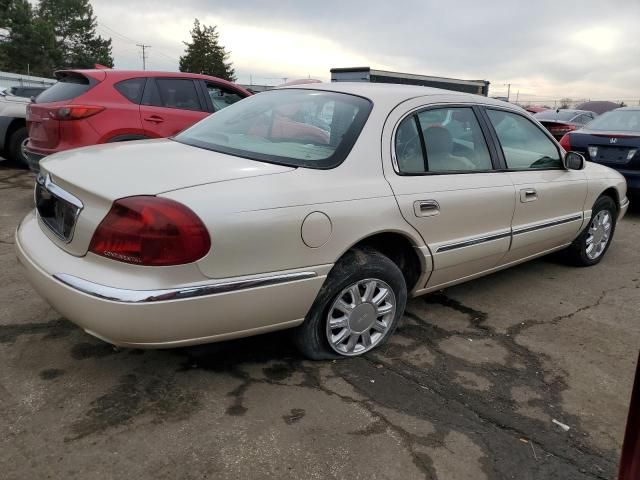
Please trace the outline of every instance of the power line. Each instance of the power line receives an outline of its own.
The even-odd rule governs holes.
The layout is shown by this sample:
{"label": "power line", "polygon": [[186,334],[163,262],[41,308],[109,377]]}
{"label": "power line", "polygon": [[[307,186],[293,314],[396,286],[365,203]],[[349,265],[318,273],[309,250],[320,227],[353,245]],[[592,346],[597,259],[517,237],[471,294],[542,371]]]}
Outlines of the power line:
{"label": "power line", "polygon": [[147,48],[151,48],[151,45],[139,44],[135,44],[139,47],[141,47],[142,51],[142,58],[143,66],[143,70],[146,70],[146,63],[147,55],[146,50]]}
{"label": "power line", "polygon": [[136,44],[139,42],[131,38],[123,34],[108,26],[103,23],[98,22],[98,25],[108,30],[114,34],[129,42]]}

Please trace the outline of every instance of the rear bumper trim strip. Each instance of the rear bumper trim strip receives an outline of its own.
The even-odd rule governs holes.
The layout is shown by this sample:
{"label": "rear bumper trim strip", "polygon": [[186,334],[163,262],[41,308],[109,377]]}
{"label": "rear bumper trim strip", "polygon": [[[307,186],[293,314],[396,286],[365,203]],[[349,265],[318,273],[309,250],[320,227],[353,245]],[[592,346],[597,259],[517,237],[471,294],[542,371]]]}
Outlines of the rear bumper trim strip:
{"label": "rear bumper trim strip", "polygon": [[151,303],[199,297],[231,292],[247,289],[268,286],[313,278],[317,276],[316,272],[307,271],[270,276],[210,284],[181,287],[170,289],[148,290],[136,290],[115,288],[99,284],[71,275],[63,273],[53,274],[55,279],[76,290],[101,299],[125,303]]}

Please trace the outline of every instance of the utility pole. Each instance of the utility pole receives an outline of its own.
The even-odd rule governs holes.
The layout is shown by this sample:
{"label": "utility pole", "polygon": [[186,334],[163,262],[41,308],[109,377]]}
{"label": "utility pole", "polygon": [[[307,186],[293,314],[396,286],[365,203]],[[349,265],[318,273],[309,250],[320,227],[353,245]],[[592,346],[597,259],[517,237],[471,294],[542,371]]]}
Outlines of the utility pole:
{"label": "utility pole", "polygon": [[507,102],[511,101],[510,100],[510,93],[511,83],[509,83],[507,84],[508,88],[507,97]]}
{"label": "utility pole", "polygon": [[139,47],[141,47],[142,51],[142,56],[143,70],[146,70],[146,64],[147,54],[146,50],[147,48],[151,48],[151,45],[139,44],[135,44]]}

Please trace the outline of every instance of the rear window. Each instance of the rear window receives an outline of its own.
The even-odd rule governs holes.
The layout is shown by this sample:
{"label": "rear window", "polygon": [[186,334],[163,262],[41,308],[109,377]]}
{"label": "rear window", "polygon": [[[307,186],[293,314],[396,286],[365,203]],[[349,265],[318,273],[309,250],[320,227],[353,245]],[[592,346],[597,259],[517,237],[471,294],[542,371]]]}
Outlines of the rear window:
{"label": "rear window", "polygon": [[314,168],[333,168],[344,160],[353,146],[365,123],[372,106],[369,100],[352,95],[316,90],[294,89],[284,89],[261,93],[229,106],[210,116],[176,136],[175,140],[190,145],[252,159],[287,165]]}
{"label": "rear window", "polygon": [[605,113],[589,123],[588,128],[591,130],[614,131],[619,131],[640,132],[640,110],[619,110]]}
{"label": "rear window", "polygon": [[146,81],[146,78],[134,78],[118,82],[114,85],[115,89],[127,99],[132,102],[138,104],[141,102],[143,92]]}
{"label": "rear window", "polygon": [[96,83],[90,81],[87,77],[77,74],[72,75],[67,75],[60,78],[58,82],[40,94],[36,99],[36,103],[47,103],[56,102],[73,99],[88,91]]}

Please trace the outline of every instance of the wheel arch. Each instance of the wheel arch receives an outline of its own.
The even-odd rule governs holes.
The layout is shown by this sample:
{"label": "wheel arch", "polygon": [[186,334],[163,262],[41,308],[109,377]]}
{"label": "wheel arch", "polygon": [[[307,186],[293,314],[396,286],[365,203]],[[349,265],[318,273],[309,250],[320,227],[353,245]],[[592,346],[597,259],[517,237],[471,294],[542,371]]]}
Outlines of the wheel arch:
{"label": "wheel arch", "polygon": [[599,198],[603,196],[607,196],[611,198],[614,202],[618,210],[620,209],[620,201],[621,201],[618,190],[614,187],[613,186],[604,190],[597,198]]}
{"label": "wheel arch", "polygon": [[15,131],[23,127],[26,127],[26,119],[17,117],[11,121],[7,127],[5,133],[4,131],[3,145],[2,145],[4,149],[8,149],[9,144],[11,137]]}
{"label": "wheel arch", "polygon": [[411,292],[416,286],[423,273],[428,269],[428,262],[419,249],[423,246],[405,232],[393,230],[372,233],[360,239],[342,252],[336,262],[341,258],[349,251],[356,249],[373,249],[386,256],[397,265],[402,272],[406,282],[408,291]]}

